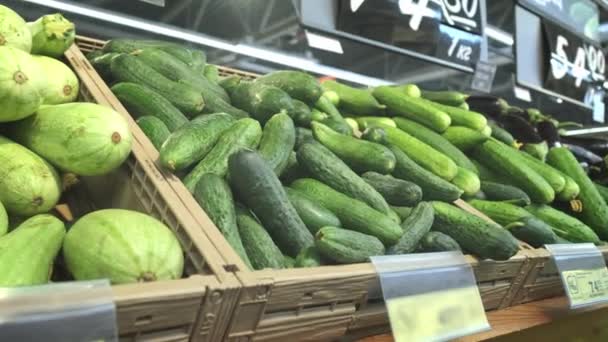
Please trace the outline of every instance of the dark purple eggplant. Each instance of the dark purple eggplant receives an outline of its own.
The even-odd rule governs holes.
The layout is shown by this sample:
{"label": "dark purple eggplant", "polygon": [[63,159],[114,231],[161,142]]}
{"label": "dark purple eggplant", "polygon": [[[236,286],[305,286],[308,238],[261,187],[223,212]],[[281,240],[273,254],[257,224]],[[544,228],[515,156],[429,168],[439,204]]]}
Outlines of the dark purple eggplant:
{"label": "dark purple eggplant", "polygon": [[537,131],[542,139],[546,141],[549,147],[553,147],[561,141],[558,130],[552,122],[547,120],[548,121],[541,121],[536,124]]}
{"label": "dark purple eggplant", "polygon": [[524,143],[539,143],[543,141],[543,140],[538,133],[535,128],[527,121],[521,117],[512,114],[500,116],[497,120],[502,126],[505,129],[518,141]]}
{"label": "dark purple eggplant", "polygon": [[563,145],[568,148],[573,154],[581,163],[585,162],[591,165],[603,163],[603,159],[596,154],[583,147],[578,145],[568,144]]}
{"label": "dark purple eggplant", "polygon": [[469,109],[476,112],[481,113],[490,118],[495,118],[505,113],[509,105],[504,99],[498,97],[487,95],[471,95],[466,99],[466,103],[469,105]]}

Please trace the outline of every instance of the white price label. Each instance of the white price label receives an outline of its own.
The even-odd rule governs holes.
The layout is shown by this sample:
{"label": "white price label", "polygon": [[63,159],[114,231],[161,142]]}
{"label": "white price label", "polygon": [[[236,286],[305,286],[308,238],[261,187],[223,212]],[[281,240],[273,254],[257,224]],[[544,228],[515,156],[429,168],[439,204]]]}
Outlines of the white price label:
{"label": "white price label", "polygon": [[[551,58],[550,62],[552,75],[557,80],[562,79],[569,74],[574,78],[574,84],[577,88],[581,87],[583,81],[592,82],[603,82],[605,78],[604,74],[606,69],[604,52],[600,49],[588,44],[573,46],[574,42],[570,42],[567,37],[557,34],[555,47],[555,51],[551,52]],[[575,51],[574,55],[569,56],[566,50]]]}
{"label": "white price label", "polygon": [[[478,26],[475,18],[479,10],[479,0],[399,0],[399,8],[402,14],[411,16],[409,23],[411,29],[417,31],[421,23],[424,18],[436,18],[436,11],[429,7],[432,3],[440,8],[444,20],[451,25],[459,25],[469,29],[474,29]],[[351,0],[351,7],[353,2],[358,2]]]}

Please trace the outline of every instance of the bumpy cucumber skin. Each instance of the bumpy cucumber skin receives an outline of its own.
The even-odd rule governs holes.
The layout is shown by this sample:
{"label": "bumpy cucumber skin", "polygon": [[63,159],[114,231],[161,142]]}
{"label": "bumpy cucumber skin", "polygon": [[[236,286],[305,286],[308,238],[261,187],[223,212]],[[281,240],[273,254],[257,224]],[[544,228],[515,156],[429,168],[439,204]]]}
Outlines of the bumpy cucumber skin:
{"label": "bumpy cucumber skin", "polygon": [[417,251],[422,252],[431,252],[454,251],[460,251],[461,249],[459,244],[453,239],[449,236],[443,233],[435,231],[431,231],[426,234],[423,237],[420,241],[418,246]]}
{"label": "bumpy cucumber skin", "polygon": [[596,233],[589,226],[572,216],[546,205],[531,205],[526,207],[526,210],[539,219],[544,221],[552,227],[557,235],[574,243],[583,243],[587,242],[594,243],[599,243],[600,239]]}
{"label": "bumpy cucumber skin", "polygon": [[314,104],[321,96],[323,91],[318,81],[312,76],[299,71],[284,70],[273,72],[261,77],[256,80],[258,83],[270,85],[277,87],[289,94],[292,98],[300,100],[308,104]]}
{"label": "bumpy cucumber skin", "polygon": [[525,218],[531,216],[529,212],[522,208],[509,203],[474,199],[469,202],[473,207],[486,215],[499,224],[505,226],[514,222],[520,221]]}
{"label": "bumpy cucumber skin", "polygon": [[466,152],[472,149],[485,142],[488,138],[487,136],[478,131],[476,131],[467,127],[459,126],[452,126],[448,128],[443,132],[442,136],[451,143],[462,151]]}
{"label": "bumpy cucumber skin", "polygon": [[259,146],[259,153],[268,163],[272,167],[276,174],[280,177],[286,167],[290,155],[294,148],[296,137],[295,127],[292,119],[285,113],[280,113],[275,115],[265,124],[261,140]]}
{"label": "bumpy cucumber skin", "polygon": [[357,232],[335,227],[323,227],[316,235],[315,246],[323,257],[338,263],[344,264],[359,263],[368,261],[370,257],[384,254],[385,249],[382,243],[376,237]]}
{"label": "bumpy cucumber skin", "polygon": [[159,150],[171,133],[165,124],[161,120],[154,116],[142,116],[135,121],[144,133],[150,140],[156,149]]}
{"label": "bumpy cucumber skin", "polygon": [[516,238],[527,243],[536,248],[540,248],[546,244],[553,244],[557,243],[557,235],[554,233],[553,228],[541,220],[534,217],[526,217],[521,220],[521,226],[517,225],[509,230]]}
{"label": "bumpy cucumber skin", "polygon": [[561,172],[540,160],[525,152],[517,151],[513,149],[514,153],[516,151],[516,155],[531,168],[539,174],[551,185],[555,192],[557,194],[563,191],[566,184],[566,181]]}
{"label": "bumpy cucumber skin", "polygon": [[253,82],[240,82],[231,93],[230,97],[233,106],[248,113],[254,118],[264,124],[274,115],[283,111],[291,114],[295,109],[292,98],[286,92],[279,88],[270,85]]}
{"label": "bumpy cucumber skin", "polygon": [[419,203],[422,198],[422,189],[417,185],[411,182],[395,178],[389,175],[384,175],[374,172],[367,172],[362,175],[363,179],[381,194],[390,205],[401,206],[413,206]]}
{"label": "bumpy cucumber skin", "polygon": [[419,242],[430,230],[433,224],[434,216],[434,212],[432,204],[428,202],[421,202],[414,208],[409,216],[402,222],[401,226],[405,232],[396,244],[388,248],[387,254],[405,254],[414,252]]}
{"label": "bumpy cucumber skin", "polygon": [[452,180],[452,184],[456,185],[463,191],[466,196],[472,196],[479,192],[480,188],[480,180],[478,176],[473,172],[463,167],[459,167],[457,175]]}
{"label": "bumpy cucumber skin", "polygon": [[284,268],[285,264],[285,258],[268,233],[245,208],[237,207],[236,214],[236,219],[238,227],[238,231],[243,242],[244,248],[254,270],[259,270],[266,268],[279,269]]}
{"label": "bumpy cucumber skin", "polygon": [[296,210],[298,214],[309,230],[312,234],[316,234],[318,230],[325,226],[330,226],[341,227],[342,225],[338,217],[332,213],[332,212],[315,202],[314,198],[310,198],[301,192],[291,188],[285,187],[286,192],[289,200]]}
{"label": "bumpy cucumber skin", "polygon": [[522,190],[514,186],[493,182],[485,181],[481,181],[481,190],[485,195],[488,200],[495,201],[507,201],[511,203],[516,205],[523,206],[531,204],[531,201],[528,195]]}
{"label": "bumpy cucumber skin", "polygon": [[321,266],[322,263],[321,256],[316,246],[312,246],[307,248],[306,248],[301,251],[296,258],[294,263],[294,267],[298,268],[309,267],[316,267]]}
{"label": "bumpy cucumber skin", "polygon": [[428,91],[422,90],[421,94],[424,99],[446,105],[451,106],[459,106],[466,102],[467,95],[456,91]]}
{"label": "bumpy cucumber skin", "polygon": [[323,89],[333,91],[337,93],[340,99],[339,107],[346,112],[358,115],[370,115],[383,113],[385,106],[381,105],[367,90],[353,88],[335,81],[326,81],[322,83]]}

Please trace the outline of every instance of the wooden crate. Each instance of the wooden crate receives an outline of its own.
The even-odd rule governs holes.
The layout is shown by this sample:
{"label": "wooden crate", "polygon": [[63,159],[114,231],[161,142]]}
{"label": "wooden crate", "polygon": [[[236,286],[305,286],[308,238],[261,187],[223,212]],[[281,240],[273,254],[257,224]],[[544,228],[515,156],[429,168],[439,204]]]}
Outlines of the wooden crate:
{"label": "wooden crate", "polygon": [[[527,276],[523,284],[513,299],[513,305],[525,303],[558,296],[564,296],[565,294],[562,281],[552,256],[546,249],[538,249],[533,251],[534,255],[532,259],[533,265],[532,269]],[[604,258],[608,263],[608,246],[598,246],[599,250],[603,253]]]}
{"label": "wooden crate", "polygon": [[[139,141],[142,132],[132,132],[134,137],[132,152],[127,161],[116,171],[102,177],[82,177],[79,183],[67,192],[65,199],[67,205],[59,208],[69,208],[75,219],[91,211],[106,208],[120,208],[136,210],[158,218],[173,230],[185,253],[185,278],[178,280],[113,286],[112,291],[116,305],[118,330],[122,341],[189,341],[193,332],[197,331],[200,341],[220,341],[227,330],[229,319],[237,302],[241,286],[237,278],[228,270],[223,258],[195,219],[148,156]],[[77,46],[73,45],[65,54],[65,58],[80,80],[80,100],[96,103],[116,109],[120,104],[99,77]],[[133,122],[129,122],[131,128],[136,127]],[[129,121],[131,116],[124,115]]]}
{"label": "wooden crate", "polygon": [[[156,164],[158,171],[166,178],[176,194],[197,221],[209,239],[221,253],[225,263],[237,276],[243,287],[232,317],[226,338],[230,340],[271,340],[282,341],[287,339],[316,341],[330,339],[372,328],[388,329],[388,322],[377,275],[372,264],[368,263],[351,265],[296,269],[249,271],[179,179]],[[506,307],[511,304],[513,295],[518,291],[531,267],[529,251],[524,246],[518,255],[505,262],[481,261],[467,255],[477,277],[484,304],[487,310]],[[152,160],[158,161],[158,152],[132,120],[134,134]],[[82,49],[96,50],[104,46],[102,41],[81,38],[78,42]],[[219,66],[222,76],[237,75],[253,80],[257,75]],[[475,211],[463,202],[457,204],[466,210]],[[128,114],[122,106],[116,106],[121,113]],[[199,338],[195,331],[193,339]]]}

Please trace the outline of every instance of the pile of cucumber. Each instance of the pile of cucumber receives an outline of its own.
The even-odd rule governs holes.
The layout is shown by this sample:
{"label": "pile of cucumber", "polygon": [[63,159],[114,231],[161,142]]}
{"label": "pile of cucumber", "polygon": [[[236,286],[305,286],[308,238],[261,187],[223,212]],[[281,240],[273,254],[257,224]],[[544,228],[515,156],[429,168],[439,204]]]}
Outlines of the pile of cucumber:
{"label": "pile of cucumber", "polygon": [[[250,82],[237,76],[219,77],[216,67],[206,63],[204,52],[161,41],[110,40],[103,49],[88,56],[158,149],[160,165],[178,175],[233,248],[251,269],[300,267],[363,262],[376,255],[463,249],[484,259],[507,260],[519,250],[518,238],[535,246],[566,241],[599,243],[608,227],[608,205],[566,148],[552,148],[545,161],[517,149],[515,142],[497,138],[498,125],[486,115],[469,109],[468,96],[455,92],[424,92],[415,85],[385,86],[361,90],[336,81],[321,82],[304,72],[286,70],[273,72]],[[579,220],[549,205],[555,200],[568,203],[576,199],[584,205]],[[462,197],[497,222],[489,222],[451,204]]]}

